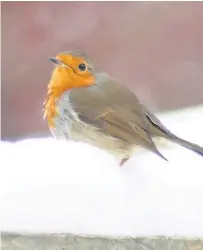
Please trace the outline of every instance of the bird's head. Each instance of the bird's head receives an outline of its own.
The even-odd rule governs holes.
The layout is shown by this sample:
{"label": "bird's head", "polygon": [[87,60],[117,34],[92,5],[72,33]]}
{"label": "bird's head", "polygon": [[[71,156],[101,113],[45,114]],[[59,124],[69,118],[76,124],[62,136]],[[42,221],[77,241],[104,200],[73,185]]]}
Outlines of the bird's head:
{"label": "bird's head", "polygon": [[65,92],[74,88],[88,87],[92,86],[96,84],[96,79],[100,71],[97,65],[93,62],[91,58],[87,56],[84,52],[76,51],[72,51],[68,52],[61,52],[54,57],[48,59],[55,65],[55,69],[53,71],[50,81],[48,85],[48,93],[47,99],[44,104],[45,113],[44,116],[48,118],[48,116],[50,121],[54,119],[51,118],[56,115],[57,111],[56,106],[56,100]]}
{"label": "bird's head", "polygon": [[73,88],[88,87],[95,84],[96,82],[96,75],[98,71],[98,66],[83,52],[75,51],[71,51],[69,52],[63,52],[59,53],[56,57],[52,57],[49,59],[55,66],[48,88],[51,89],[56,92],[63,92],[65,91]]}

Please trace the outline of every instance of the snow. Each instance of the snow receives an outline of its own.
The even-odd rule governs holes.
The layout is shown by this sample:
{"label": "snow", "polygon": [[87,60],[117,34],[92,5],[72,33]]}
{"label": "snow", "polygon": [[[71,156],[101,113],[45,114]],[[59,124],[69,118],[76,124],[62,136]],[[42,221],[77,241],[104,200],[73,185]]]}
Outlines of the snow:
{"label": "snow", "polygon": [[[31,233],[67,233],[84,235],[121,236],[152,236],[153,235],[203,237],[203,158],[188,150],[180,147],[160,148],[161,151],[169,161],[168,163],[149,153],[143,153],[135,156],[123,167],[119,167],[116,160],[107,153],[83,143],[60,141],[48,138],[32,139],[19,141],[15,143],[5,142],[0,142],[0,161],[1,175],[0,188],[1,210],[1,227],[3,231]],[[176,134],[197,143],[203,145],[203,107],[162,115],[161,117],[164,124]]]}

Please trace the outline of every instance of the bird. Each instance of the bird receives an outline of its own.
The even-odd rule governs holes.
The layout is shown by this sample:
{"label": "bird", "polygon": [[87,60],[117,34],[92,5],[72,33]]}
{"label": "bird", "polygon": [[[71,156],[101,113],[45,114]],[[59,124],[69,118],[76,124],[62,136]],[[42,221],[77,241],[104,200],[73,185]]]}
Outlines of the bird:
{"label": "bird", "polygon": [[154,139],[158,138],[167,140],[180,145],[202,156],[203,156],[203,147],[178,137],[165,127],[161,121],[145,106],[139,100],[135,93],[118,81],[103,71],[95,61],[83,51],[66,51],[58,53],[55,57],[48,58],[53,63],[55,67],[49,81],[47,89],[47,95],[43,106],[44,114],[44,119],[46,119],[51,133],[55,138],[76,141],[81,141],[106,151],[114,156],[119,158],[119,165],[122,166],[127,162],[134,153],[138,147],[149,151],[155,154],[167,162],[168,160],[158,149]]}

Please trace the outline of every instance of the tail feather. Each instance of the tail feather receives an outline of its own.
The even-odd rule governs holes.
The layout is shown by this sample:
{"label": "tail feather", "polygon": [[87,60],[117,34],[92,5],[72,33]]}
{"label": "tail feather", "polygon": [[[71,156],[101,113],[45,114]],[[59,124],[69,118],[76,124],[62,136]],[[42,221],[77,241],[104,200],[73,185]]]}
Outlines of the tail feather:
{"label": "tail feather", "polygon": [[169,131],[161,122],[161,121],[148,110],[143,106],[144,111],[146,116],[148,119],[148,124],[150,132],[152,135],[156,135],[156,136],[165,138],[182,146],[196,153],[201,156],[203,156],[203,147],[200,146],[191,142],[190,142],[178,137]]}
{"label": "tail feather", "polygon": [[198,145],[185,140],[178,137],[169,137],[170,140],[190,150],[198,154],[199,155],[203,156],[203,147],[202,147]]}

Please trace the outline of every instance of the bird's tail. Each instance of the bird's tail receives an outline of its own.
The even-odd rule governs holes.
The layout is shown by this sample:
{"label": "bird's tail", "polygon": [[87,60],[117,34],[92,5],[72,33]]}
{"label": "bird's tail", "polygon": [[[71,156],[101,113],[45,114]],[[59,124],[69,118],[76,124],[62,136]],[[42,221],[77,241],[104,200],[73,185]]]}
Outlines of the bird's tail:
{"label": "bird's tail", "polygon": [[169,131],[161,122],[161,121],[148,110],[144,107],[144,110],[149,122],[149,127],[151,134],[154,134],[159,137],[162,137],[180,145],[202,156],[203,156],[203,147],[178,137]]}
{"label": "bird's tail", "polygon": [[180,138],[176,136],[170,136],[169,134],[168,139],[190,150],[202,156],[203,156],[203,147],[202,147],[198,145],[185,140]]}

